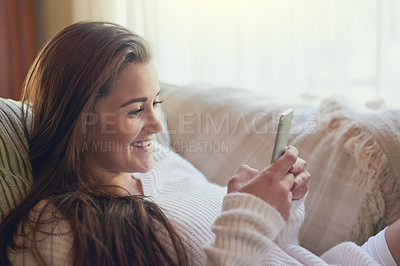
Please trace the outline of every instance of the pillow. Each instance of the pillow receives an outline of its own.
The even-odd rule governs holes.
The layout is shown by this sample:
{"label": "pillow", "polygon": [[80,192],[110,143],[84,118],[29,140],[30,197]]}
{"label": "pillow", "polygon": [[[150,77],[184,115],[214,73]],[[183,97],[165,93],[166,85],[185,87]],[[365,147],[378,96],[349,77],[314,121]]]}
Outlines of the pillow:
{"label": "pillow", "polygon": [[340,99],[332,99],[321,102],[310,99],[295,103],[279,103],[275,100],[238,89],[215,87],[207,85],[194,85],[185,87],[164,87],[165,111],[171,139],[171,145],[174,149],[198,168],[212,182],[224,185],[240,164],[245,163],[257,169],[263,169],[270,161],[276,129],[278,114],[290,106],[295,110],[289,143],[299,149],[301,157],[308,161],[308,169],[312,176],[306,206],[306,217],[300,233],[300,243],[315,253],[320,254],[338,243],[349,240],[362,243],[385,226],[400,217],[399,187],[400,121],[399,110],[389,110],[378,112],[356,111]]}
{"label": "pillow", "polygon": [[0,188],[2,192],[0,198],[0,224],[10,210],[16,207],[27,194],[31,186],[33,180],[28,151],[28,144],[24,134],[21,119],[21,103],[13,100],[0,98]]}
{"label": "pillow", "polygon": [[161,122],[163,125],[163,130],[155,135],[155,141],[156,141],[161,144],[165,147],[170,147],[171,143],[170,136],[169,136],[167,123],[165,115],[163,111],[163,109],[160,105],[160,118]]}

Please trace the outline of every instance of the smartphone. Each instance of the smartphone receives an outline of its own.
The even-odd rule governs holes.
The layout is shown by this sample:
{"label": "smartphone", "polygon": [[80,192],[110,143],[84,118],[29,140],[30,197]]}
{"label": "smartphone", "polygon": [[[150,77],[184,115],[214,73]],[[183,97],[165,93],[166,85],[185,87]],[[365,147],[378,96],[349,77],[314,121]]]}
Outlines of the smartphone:
{"label": "smartphone", "polygon": [[280,114],[279,118],[279,122],[276,135],[273,151],[271,161],[271,163],[275,161],[277,159],[282,155],[288,143],[289,134],[294,110],[290,108]]}

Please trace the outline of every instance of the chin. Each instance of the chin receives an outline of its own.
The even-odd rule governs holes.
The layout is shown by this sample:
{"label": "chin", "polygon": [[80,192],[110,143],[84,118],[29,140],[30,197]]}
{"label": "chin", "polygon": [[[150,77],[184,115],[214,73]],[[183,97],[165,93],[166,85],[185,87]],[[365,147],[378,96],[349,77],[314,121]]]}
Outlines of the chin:
{"label": "chin", "polygon": [[147,162],[140,165],[138,165],[135,167],[135,171],[133,172],[144,173],[145,173],[149,171],[153,168],[154,164],[153,158],[150,158],[152,159]]}

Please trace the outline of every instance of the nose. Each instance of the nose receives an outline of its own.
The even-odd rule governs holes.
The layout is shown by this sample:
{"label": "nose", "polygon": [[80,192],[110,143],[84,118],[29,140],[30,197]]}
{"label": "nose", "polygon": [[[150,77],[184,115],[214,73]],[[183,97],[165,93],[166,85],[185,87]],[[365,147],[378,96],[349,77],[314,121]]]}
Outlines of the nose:
{"label": "nose", "polygon": [[163,125],[161,121],[161,118],[160,109],[156,108],[157,109],[152,109],[152,110],[147,116],[147,117],[143,130],[148,133],[154,134],[158,133],[163,130]]}

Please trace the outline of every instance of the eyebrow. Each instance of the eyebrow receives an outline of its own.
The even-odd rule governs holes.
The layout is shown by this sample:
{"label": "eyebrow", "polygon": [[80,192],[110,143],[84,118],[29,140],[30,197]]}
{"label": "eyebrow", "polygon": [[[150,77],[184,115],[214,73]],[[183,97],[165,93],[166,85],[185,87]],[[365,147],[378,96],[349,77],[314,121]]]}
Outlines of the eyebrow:
{"label": "eyebrow", "polygon": [[[140,97],[142,98],[137,98],[131,99],[121,105],[120,108],[122,108],[129,105],[133,103],[140,102],[145,102],[149,99],[146,97]],[[159,96],[160,92],[159,90],[156,96]]]}
{"label": "eyebrow", "polygon": [[132,99],[126,102],[119,107],[122,108],[129,105],[133,103],[140,102],[146,102],[147,100],[147,98],[146,97],[140,98]]}

